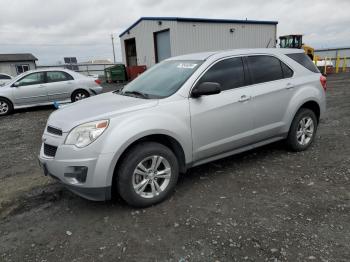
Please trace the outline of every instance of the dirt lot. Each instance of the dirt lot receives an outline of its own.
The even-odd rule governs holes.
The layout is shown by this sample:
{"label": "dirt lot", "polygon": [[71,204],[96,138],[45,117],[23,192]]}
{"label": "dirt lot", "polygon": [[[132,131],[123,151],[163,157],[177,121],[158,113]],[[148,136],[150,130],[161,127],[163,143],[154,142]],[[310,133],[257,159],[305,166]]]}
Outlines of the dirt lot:
{"label": "dirt lot", "polygon": [[55,181],[44,177],[36,162],[41,140],[41,135],[48,116],[52,111],[51,107],[22,110],[13,115],[0,118],[0,261],[237,261],[350,261],[350,75],[342,75],[328,77],[328,111],[319,128],[316,142],[310,150],[302,153],[289,153],[281,142],[192,169],[180,179],[175,195],[167,201],[151,208],[141,210],[133,209],[121,203],[110,202],[102,203],[90,202],[72,194]]}

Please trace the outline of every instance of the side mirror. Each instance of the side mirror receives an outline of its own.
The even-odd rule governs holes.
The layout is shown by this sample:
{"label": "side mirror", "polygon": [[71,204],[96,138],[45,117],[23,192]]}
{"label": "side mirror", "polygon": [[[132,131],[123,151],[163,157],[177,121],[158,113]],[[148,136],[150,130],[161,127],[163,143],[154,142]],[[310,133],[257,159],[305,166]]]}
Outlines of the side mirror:
{"label": "side mirror", "polygon": [[221,91],[221,86],[219,83],[213,82],[204,82],[194,87],[191,94],[193,98],[197,98],[204,95],[210,95],[219,94]]}
{"label": "side mirror", "polygon": [[18,82],[16,82],[12,84],[12,87],[19,87],[20,85],[20,83]]}

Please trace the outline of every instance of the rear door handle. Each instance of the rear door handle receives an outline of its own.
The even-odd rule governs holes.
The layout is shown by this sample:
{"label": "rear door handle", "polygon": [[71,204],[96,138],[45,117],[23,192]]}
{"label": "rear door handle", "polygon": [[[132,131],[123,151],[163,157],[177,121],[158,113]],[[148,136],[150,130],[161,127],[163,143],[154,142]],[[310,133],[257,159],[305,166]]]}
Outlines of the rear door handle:
{"label": "rear door handle", "polygon": [[295,88],[293,87],[295,86],[291,83],[287,83],[286,88],[287,89]]}
{"label": "rear door handle", "polygon": [[46,86],[42,85],[39,85],[39,88],[44,88]]}
{"label": "rear door handle", "polygon": [[252,96],[242,95],[239,100],[239,102],[245,102],[250,100],[252,98],[250,97]]}

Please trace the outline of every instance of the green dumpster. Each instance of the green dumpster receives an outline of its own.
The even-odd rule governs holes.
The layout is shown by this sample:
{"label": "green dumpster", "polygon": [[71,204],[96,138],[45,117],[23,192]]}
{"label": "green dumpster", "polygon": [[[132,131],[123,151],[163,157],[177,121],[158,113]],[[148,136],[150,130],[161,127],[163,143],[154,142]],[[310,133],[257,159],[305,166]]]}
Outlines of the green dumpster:
{"label": "green dumpster", "polygon": [[127,75],[125,65],[121,64],[119,64],[107,68],[104,70],[106,81],[107,82],[111,83],[112,82],[123,82],[127,81]]}

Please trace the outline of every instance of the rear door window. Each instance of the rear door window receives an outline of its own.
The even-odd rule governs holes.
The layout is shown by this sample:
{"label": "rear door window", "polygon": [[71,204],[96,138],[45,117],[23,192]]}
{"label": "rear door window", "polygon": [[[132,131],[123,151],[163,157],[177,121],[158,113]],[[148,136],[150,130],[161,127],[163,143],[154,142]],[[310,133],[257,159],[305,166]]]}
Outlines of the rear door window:
{"label": "rear door window", "polygon": [[48,71],[46,74],[47,78],[47,82],[50,83],[55,82],[68,81],[73,79],[69,74],[61,71]]}
{"label": "rear door window", "polygon": [[222,91],[240,87],[245,85],[245,76],[244,71],[243,62],[241,57],[237,57],[233,58],[229,58],[218,62],[211,67],[202,77],[197,84],[205,82],[215,82],[220,84]]}
{"label": "rear door window", "polygon": [[252,84],[256,84],[266,82],[282,79],[284,78],[280,60],[275,57],[271,56],[263,55],[258,55],[256,56],[250,56],[246,57],[251,78]]}
{"label": "rear door window", "polygon": [[315,73],[320,73],[318,69],[312,61],[309,56],[304,53],[293,53],[291,54],[285,54],[289,57],[304,67],[311,71]]}

